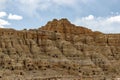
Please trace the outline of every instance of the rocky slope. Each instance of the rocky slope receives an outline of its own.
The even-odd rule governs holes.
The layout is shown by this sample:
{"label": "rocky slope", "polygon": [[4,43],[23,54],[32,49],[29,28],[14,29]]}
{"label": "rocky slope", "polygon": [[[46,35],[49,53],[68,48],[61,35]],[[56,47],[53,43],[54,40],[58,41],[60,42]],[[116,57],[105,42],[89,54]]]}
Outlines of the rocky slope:
{"label": "rocky slope", "polygon": [[70,23],[67,19],[63,19],[59,20],[55,19],[54,20],[49,22],[44,26],[43,26],[38,29],[23,30],[19,31],[12,29],[0,29],[0,80],[112,80],[116,79],[116,80],[120,78],[120,34],[104,34],[100,32],[93,32],[92,30],[79,26],[74,26],[76,25]]}

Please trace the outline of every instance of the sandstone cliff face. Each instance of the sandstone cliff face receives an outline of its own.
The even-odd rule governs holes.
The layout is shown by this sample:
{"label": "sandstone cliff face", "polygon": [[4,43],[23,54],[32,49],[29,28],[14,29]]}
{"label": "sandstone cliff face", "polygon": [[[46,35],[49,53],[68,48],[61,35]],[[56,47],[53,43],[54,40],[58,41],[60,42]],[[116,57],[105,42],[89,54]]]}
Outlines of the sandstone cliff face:
{"label": "sandstone cliff face", "polygon": [[67,19],[63,19],[59,20],[55,19],[54,20],[49,22],[44,26],[38,29],[25,30],[19,31],[12,29],[0,29],[0,80],[110,80],[120,78],[120,34],[105,34],[98,32],[94,32],[89,29],[79,26],[74,26],[76,25],[70,23]]}

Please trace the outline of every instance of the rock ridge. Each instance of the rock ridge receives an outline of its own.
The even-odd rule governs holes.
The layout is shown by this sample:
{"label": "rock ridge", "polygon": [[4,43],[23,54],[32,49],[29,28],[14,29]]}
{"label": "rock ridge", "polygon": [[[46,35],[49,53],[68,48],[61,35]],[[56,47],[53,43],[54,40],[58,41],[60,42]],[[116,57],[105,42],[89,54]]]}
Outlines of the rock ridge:
{"label": "rock ridge", "polygon": [[99,32],[95,32],[87,28],[80,26],[76,26],[69,21],[65,18],[58,20],[57,19],[53,19],[53,21],[49,21],[46,25],[41,27],[37,29],[21,30],[20,31],[12,29],[6,29],[0,28],[0,76],[0,80],[112,80],[120,78],[120,67],[119,69],[120,63],[120,34],[106,34]]}

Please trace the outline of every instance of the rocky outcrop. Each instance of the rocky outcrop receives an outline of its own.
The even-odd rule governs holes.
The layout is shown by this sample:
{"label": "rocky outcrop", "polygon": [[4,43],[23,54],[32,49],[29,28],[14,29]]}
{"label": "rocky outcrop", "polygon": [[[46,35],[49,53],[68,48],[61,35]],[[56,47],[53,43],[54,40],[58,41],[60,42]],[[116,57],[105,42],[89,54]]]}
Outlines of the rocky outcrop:
{"label": "rocky outcrop", "polygon": [[92,30],[85,28],[81,26],[74,26],[76,25],[70,23],[67,19],[63,19],[59,20],[55,19],[54,20],[49,22],[44,26],[43,26],[38,29],[23,30],[19,31],[12,29],[0,29],[0,80],[110,80],[120,78],[120,67],[119,69],[120,63],[120,34],[106,34],[99,32],[93,32]]}

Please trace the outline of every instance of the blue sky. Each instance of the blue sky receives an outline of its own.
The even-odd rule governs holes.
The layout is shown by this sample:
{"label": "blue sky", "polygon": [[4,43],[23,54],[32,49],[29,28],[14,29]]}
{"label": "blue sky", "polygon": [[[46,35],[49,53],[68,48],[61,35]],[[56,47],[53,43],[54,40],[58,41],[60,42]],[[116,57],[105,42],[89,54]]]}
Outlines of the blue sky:
{"label": "blue sky", "polygon": [[49,21],[55,18],[59,19],[63,18],[67,18],[73,23],[77,25],[84,26],[93,30],[94,31],[100,31],[106,33],[120,33],[120,4],[119,6],[120,0],[0,0],[0,27],[5,28],[10,28],[21,29],[28,28],[26,29],[33,28],[38,28],[44,25]]}

